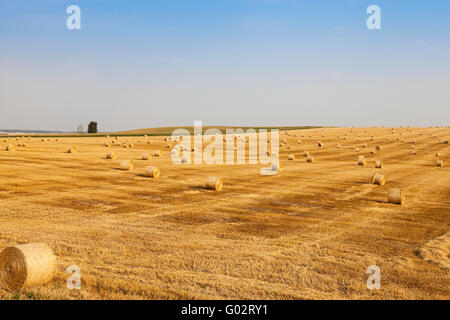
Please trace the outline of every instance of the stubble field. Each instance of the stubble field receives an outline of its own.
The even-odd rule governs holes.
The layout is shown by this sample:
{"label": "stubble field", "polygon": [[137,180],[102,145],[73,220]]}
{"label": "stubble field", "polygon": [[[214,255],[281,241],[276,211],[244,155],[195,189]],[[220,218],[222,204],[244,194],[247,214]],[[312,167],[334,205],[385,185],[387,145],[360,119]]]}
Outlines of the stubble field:
{"label": "stubble field", "polygon": [[[450,299],[449,261],[450,241],[450,146],[443,141],[450,139],[450,128],[327,128],[281,131],[279,141],[288,140],[280,148],[280,160],[285,170],[273,176],[261,176],[260,169],[269,165],[215,165],[173,164],[165,137],[119,137],[120,143],[128,140],[135,145],[128,149],[115,145],[106,148],[104,137],[74,137],[25,140],[27,147],[17,147],[18,141],[11,137],[9,142],[0,141],[0,250],[19,243],[44,242],[51,246],[58,260],[56,278],[48,285],[24,289],[19,295],[0,289],[0,298],[77,299]],[[66,268],[72,265],[81,267],[82,290],[68,290]],[[381,271],[381,290],[369,290],[366,285],[367,267],[378,265]],[[388,189],[400,187],[405,189],[406,202],[403,206],[387,203]],[[219,192],[204,189],[204,182],[208,176],[222,177],[225,187]],[[150,165],[159,166],[161,177],[154,179],[143,176],[144,168]],[[384,186],[371,184],[370,179],[375,172],[384,174],[387,180]],[[161,149],[161,157],[141,161],[142,153]],[[134,170],[130,172],[120,170],[120,160],[134,160]],[[307,163],[303,151],[309,151],[315,158],[315,163]],[[118,159],[108,161],[105,154],[115,150]],[[367,167],[358,166],[358,157],[365,154]],[[383,169],[374,169],[374,160],[384,160]],[[16,151],[4,151],[7,144],[16,144]],[[446,167],[435,167],[436,159],[442,159]],[[69,146],[75,147],[76,153],[66,153]],[[288,153],[295,154],[295,160],[288,160]],[[316,146],[320,139],[324,147]]]}

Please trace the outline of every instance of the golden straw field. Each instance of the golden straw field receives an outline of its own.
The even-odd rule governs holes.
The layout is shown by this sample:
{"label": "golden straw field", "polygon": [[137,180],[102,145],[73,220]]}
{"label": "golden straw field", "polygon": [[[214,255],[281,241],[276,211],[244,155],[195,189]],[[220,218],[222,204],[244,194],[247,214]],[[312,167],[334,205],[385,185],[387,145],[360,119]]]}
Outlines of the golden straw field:
{"label": "golden straw field", "polygon": [[[173,164],[168,143],[163,136],[118,137],[119,142],[129,141],[133,145],[130,149],[118,145],[104,146],[115,137],[60,137],[23,139],[27,146],[17,146],[22,140],[0,138],[0,251],[11,245],[39,242],[47,243],[57,256],[57,274],[51,282],[42,286],[26,288],[19,294],[0,289],[0,298],[45,299],[450,299],[450,161],[450,128],[321,128],[280,131],[280,161],[284,170],[273,176],[262,176],[259,169],[270,165],[215,165]],[[82,290],[68,290],[66,268],[72,265],[81,267]],[[372,264],[381,268],[381,290],[370,290],[366,287],[367,269]],[[405,205],[388,203],[387,195],[390,188],[404,188]],[[222,191],[206,190],[205,180],[212,176],[223,178]],[[160,177],[156,179],[144,175],[147,166],[160,168]],[[373,173],[382,173],[386,179],[385,185],[371,184]],[[133,160],[133,171],[120,170],[122,160]],[[366,166],[358,165],[358,155],[364,155]],[[314,162],[307,163],[304,150],[314,157]],[[118,158],[107,159],[106,154],[113,150]],[[375,168],[375,160],[383,160],[383,168]],[[14,145],[16,151],[6,151],[6,145]],[[150,153],[149,160],[142,160],[142,153]],[[443,160],[444,167],[436,166],[436,160]],[[150,156],[157,150],[161,152],[159,157]],[[67,153],[69,147],[74,147],[75,153]],[[294,154],[294,160],[288,160],[288,154]]]}

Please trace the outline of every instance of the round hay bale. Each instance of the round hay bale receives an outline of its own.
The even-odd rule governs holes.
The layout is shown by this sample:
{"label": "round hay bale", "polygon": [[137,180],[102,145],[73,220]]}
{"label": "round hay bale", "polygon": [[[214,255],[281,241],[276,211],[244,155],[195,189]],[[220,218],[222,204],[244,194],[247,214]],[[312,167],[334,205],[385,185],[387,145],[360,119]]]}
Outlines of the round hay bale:
{"label": "round hay bale", "polygon": [[381,150],[381,146],[377,145],[376,148],[376,150]]}
{"label": "round hay bale", "polygon": [[381,174],[377,173],[376,173],[372,176],[371,180],[371,183],[383,186],[385,183],[385,176]]}
{"label": "round hay bale", "polygon": [[158,150],[156,150],[153,154],[154,157],[159,157],[160,155],[160,151]]}
{"label": "round hay bale", "polygon": [[111,159],[113,160],[117,158],[115,157],[117,157],[115,152],[113,151],[109,152],[108,152],[106,157],[107,159]]}
{"label": "round hay bale", "polygon": [[303,156],[309,157],[307,156],[309,156],[309,152],[308,151],[304,151]]}
{"label": "round hay bale", "polygon": [[223,186],[223,183],[221,179],[216,177],[208,177],[205,183],[206,190],[207,189],[218,191],[222,190]]}
{"label": "round hay bale", "polygon": [[13,145],[7,145],[6,147],[6,151],[15,151],[15,149]]}
{"label": "round hay bale", "polygon": [[358,166],[362,166],[365,167],[366,165],[366,159],[365,161],[364,157],[360,157],[358,160]]}
{"label": "round hay bale", "polygon": [[417,154],[416,150],[412,150],[412,155],[416,155]]}
{"label": "round hay bale", "polygon": [[437,160],[436,162],[436,166],[439,167],[444,167],[444,163],[443,160]]}
{"label": "round hay bale", "polygon": [[389,189],[388,194],[388,202],[390,203],[403,205],[405,201],[405,196],[404,192],[402,188],[392,188],[394,189]]}
{"label": "round hay bale", "polygon": [[105,141],[105,147],[111,147],[111,142],[107,141],[106,143]]}
{"label": "round hay bale", "polygon": [[127,142],[123,142],[122,144],[123,148],[128,148],[128,146],[129,146]]}
{"label": "round hay bale", "polygon": [[295,160],[295,155],[293,153],[289,153],[291,154],[288,154],[288,160]]}
{"label": "round hay bale", "polygon": [[310,156],[307,157],[307,161],[308,163],[312,163],[316,161],[315,160],[314,157],[310,155]]}
{"label": "round hay bale", "polygon": [[131,160],[125,160],[121,161],[120,165],[120,169],[126,171],[133,171],[134,165],[133,166],[133,161]]}
{"label": "round hay bale", "polygon": [[436,153],[435,156],[438,157],[442,155],[440,153]]}
{"label": "round hay bale", "polygon": [[75,148],[73,147],[69,147],[67,151],[67,153],[75,153]]}
{"label": "round hay bale", "polygon": [[160,169],[157,167],[153,166],[150,166],[146,167],[144,175],[147,177],[158,178],[159,178],[160,174]]}
{"label": "round hay bale", "polygon": [[142,158],[142,160],[150,160],[150,156],[149,153],[143,153]]}
{"label": "round hay bale", "polygon": [[376,161],[375,162],[375,168],[382,168],[383,166],[383,162],[382,160],[378,160]]}
{"label": "round hay bale", "polygon": [[319,147],[323,147],[323,143],[320,141],[319,140],[317,144],[318,146]]}
{"label": "round hay bale", "polygon": [[53,279],[56,269],[56,258],[52,250],[47,244],[41,243],[33,243],[29,244],[23,244],[9,247],[3,250],[0,254],[0,287],[12,291],[18,291],[26,287],[45,284]]}

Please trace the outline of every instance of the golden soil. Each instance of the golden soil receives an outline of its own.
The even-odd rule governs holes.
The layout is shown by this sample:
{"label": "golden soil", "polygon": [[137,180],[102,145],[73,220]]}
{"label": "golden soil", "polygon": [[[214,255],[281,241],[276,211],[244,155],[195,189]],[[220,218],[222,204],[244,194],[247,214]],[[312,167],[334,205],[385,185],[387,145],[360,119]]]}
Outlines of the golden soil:
{"label": "golden soil", "polygon": [[[58,259],[58,274],[47,286],[26,288],[19,295],[0,289],[0,298],[78,299],[450,299],[449,263],[450,199],[450,146],[444,143],[450,136],[449,128],[395,128],[393,133],[387,128],[326,128],[282,132],[280,138],[288,141],[280,149],[280,158],[285,170],[274,176],[261,176],[259,169],[269,165],[177,165],[173,163],[163,137],[150,137],[151,145],[142,137],[127,138],[135,145],[130,149],[104,146],[105,138],[61,138],[43,142],[38,138],[33,138],[14,152],[5,151],[5,145],[19,141],[0,142],[0,250],[17,243],[46,242],[52,247]],[[80,266],[82,275],[82,290],[67,290],[65,269],[71,265]],[[366,286],[368,266],[375,264],[381,268],[381,290],[369,290]],[[405,206],[387,203],[388,189],[402,186],[407,194]],[[219,176],[225,181],[221,192],[203,189],[207,176]],[[156,164],[161,170],[161,178],[155,179],[143,177],[144,167]],[[369,184],[374,172],[384,173],[388,182],[383,186]],[[134,159],[134,172],[119,171],[120,161]],[[141,159],[142,153],[161,149],[161,157],[146,161]],[[357,166],[358,154],[365,154],[367,167]],[[303,153],[307,149],[315,158],[315,163],[307,163]],[[106,153],[112,150],[117,153],[117,160],[106,160]],[[437,151],[445,165],[442,169],[435,166]],[[374,169],[374,162],[379,159],[385,160],[383,169]],[[73,154],[66,153],[68,146],[74,146],[77,152]],[[295,155],[295,161],[287,160],[289,152]],[[383,148],[371,154],[377,144]],[[411,145],[415,145],[416,155],[412,155]],[[319,140],[325,145],[320,148],[316,145]]]}

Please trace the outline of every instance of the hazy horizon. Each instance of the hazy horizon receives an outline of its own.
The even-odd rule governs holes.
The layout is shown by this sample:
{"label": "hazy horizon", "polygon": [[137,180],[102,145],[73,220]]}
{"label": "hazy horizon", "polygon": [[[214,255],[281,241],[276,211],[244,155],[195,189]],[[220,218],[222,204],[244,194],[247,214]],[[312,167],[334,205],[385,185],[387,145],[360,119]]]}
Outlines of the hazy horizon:
{"label": "hazy horizon", "polygon": [[[63,131],[75,131],[80,123],[86,131],[89,120],[98,121],[100,132],[116,131],[169,126],[192,126],[195,120],[202,120],[204,125],[281,126],[425,126],[450,124],[450,91],[447,87],[450,79],[450,3],[446,1],[341,1],[252,0],[188,1],[84,1],[0,1],[0,128]],[[372,4],[380,5],[382,29],[369,31],[366,26],[366,8]],[[67,30],[66,25],[66,7],[76,3],[81,9],[81,30]]]}

